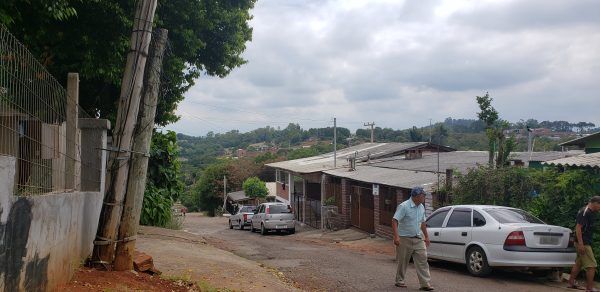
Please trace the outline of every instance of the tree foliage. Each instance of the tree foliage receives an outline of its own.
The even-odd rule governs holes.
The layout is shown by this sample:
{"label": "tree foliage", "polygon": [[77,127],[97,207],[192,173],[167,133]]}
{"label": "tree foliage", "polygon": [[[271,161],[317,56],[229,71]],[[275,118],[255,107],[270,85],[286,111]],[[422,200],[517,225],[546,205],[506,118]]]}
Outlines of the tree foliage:
{"label": "tree foliage", "polygon": [[[0,3],[0,21],[35,54],[59,81],[66,81],[67,72],[78,72],[80,76],[80,105],[90,114],[114,120],[131,30],[135,1],[121,0],[99,0],[95,1],[65,0],[54,1],[44,0],[33,0],[27,1],[7,0]],[[210,0],[174,0],[158,2],[154,25],[169,30],[169,43],[167,53],[163,60],[163,72],[160,95],[155,122],[159,125],[164,125],[178,120],[174,113],[177,103],[183,99],[183,95],[201,74],[222,77],[246,62],[241,56],[247,42],[251,40],[252,30],[248,25],[255,0],[226,1]]]}
{"label": "tree foliage", "polygon": [[180,195],[183,191],[183,183],[181,180],[179,154],[175,133],[170,130],[164,133],[158,132],[153,133],[150,155],[148,166],[147,180],[141,216],[140,223],[144,225],[151,225],[164,227],[171,220],[171,208],[174,201],[178,200]]}
{"label": "tree foliage", "polygon": [[257,198],[262,199],[266,198],[268,194],[268,190],[266,186],[266,183],[261,180],[257,177],[251,177],[247,179],[246,179],[243,184],[243,189],[247,197],[252,198]]}

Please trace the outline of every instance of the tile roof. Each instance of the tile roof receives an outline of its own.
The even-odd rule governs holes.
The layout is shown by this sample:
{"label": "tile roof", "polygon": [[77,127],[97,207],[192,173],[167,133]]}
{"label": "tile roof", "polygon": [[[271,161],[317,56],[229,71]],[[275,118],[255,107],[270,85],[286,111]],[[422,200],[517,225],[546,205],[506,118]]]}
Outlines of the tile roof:
{"label": "tile roof", "polygon": [[583,167],[600,168],[600,152],[598,153],[582,154],[580,155],[559,159],[548,161],[542,164],[549,165],[555,165],[570,166]]}
{"label": "tile roof", "polygon": [[[356,170],[342,169],[327,170],[323,172],[336,177],[346,178],[367,183],[372,183],[404,188],[412,188],[416,186],[422,186],[428,191],[432,191],[437,183],[438,175],[431,172],[425,172],[393,169],[371,166],[357,166]],[[445,175],[441,174],[439,178],[442,183],[445,179]]]}

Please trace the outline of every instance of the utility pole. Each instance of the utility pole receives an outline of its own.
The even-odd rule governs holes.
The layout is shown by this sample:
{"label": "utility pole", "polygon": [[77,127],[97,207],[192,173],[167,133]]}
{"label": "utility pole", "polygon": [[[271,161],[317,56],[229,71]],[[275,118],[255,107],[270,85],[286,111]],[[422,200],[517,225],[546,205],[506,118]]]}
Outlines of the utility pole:
{"label": "utility pole", "polygon": [[223,210],[226,210],[227,193],[227,178],[225,175],[223,181],[224,183],[223,188],[224,197]]}
{"label": "utility pole", "polygon": [[370,142],[373,143],[374,143],[374,127],[375,123],[374,122],[368,123],[369,122],[365,123],[364,122],[364,126],[370,126],[371,128],[371,137]]}
{"label": "utility pole", "polygon": [[150,42],[153,19],[157,4],[157,0],[143,0],[138,3],[134,16],[133,27],[124,75],[122,80],[120,97],[113,138],[113,142],[108,164],[106,184],[106,193],[103,207],[101,211],[97,234],[92,255],[92,264],[107,266],[113,264],[117,232],[122,212],[123,201],[126,193],[134,128],[137,121],[147,54]]}
{"label": "utility pole", "polygon": [[118,242],[116,248],[114,267],[116,271],[132,270],[135,247],[135,238],[137,234],[145,190],[150,148],[154,126],[154,122],[159,92],[162,63],[168,33],[167,29],[158,29],[152,39],[150,51],[144,76],[144,85],[138,120],[136,128],[129,176],[121,223],[119,227]]}
{"label": "utility pole", "polygon": [[337,167],[337,130],[336,119],[335,117],[333,118],[334,124],[334,138],[333,142],[334,150],[334,168]]}
{"label": "utility pole", "polygon": [[432,119],[429,119],[430,124],[429,127],[429,132],[430,136],[429,139],[429,143],[433,142],[432,141]]}

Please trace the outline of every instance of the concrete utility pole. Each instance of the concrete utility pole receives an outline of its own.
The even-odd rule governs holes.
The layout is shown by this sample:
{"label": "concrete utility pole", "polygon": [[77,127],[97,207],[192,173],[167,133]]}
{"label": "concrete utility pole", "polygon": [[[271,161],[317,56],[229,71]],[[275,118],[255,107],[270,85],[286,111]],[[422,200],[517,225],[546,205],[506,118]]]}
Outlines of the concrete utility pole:
{"label": "concrete utility pole", "polygon": [[227,178],[228,177],[224,176],[224,184],[223,188],[224,198],[223,209],[225,212],[226,208],[227,194]]}
{"label": "concrete utility pole", "polygon": [[157,0],[143,0],[138,3],[134,17],[133,28],[130,43],[130,47],[122,83],[118,110],[113,138],[113,149],[110,154],[107,172],[105,201],[101,212],[92,259],[93,264],[109,265],[113,263],[118,225],[121,217],[123,201],[126,193],[133,134],[138,115],[141,92],[147,55],[151,37],[152,26]]}
{"label": "concrete utility pole", "polygon": [[432,119],[429,119],[430,124],[429,127],[429,133],[430,135],[429,139],[429,143],[433,142],[432,141]]}
{"label": "concrete utility pole", "polygon": [[128,183],[121,223],[119,227],[118,242],[116,248],[116,254],[114,264],[115,270],[120,271],[133,269],[133,260],[135,249],[135,239],[138,230],[145,189],[150,149],[160,85],[160,79],[162,68],[162,60],[166,45],[168,30],[159,28],[152,39],[149,57],[144,75],[144,85],[138,120],[136,128]]}
{"label": "concrete utility pole", "polygon": [[334,168],[337,167],[337,130],[336,119],[335,117],[333,118],[334,124],[334,138],[333,142],[334,150]]}
{"label": "concrete utility pole", "polygon": [[364,123],[364,126],[370,126],[371,128],[371,137],[370,142],[373,143],[374,143],[374,127],[375,123],[373,122],[369,123]]}

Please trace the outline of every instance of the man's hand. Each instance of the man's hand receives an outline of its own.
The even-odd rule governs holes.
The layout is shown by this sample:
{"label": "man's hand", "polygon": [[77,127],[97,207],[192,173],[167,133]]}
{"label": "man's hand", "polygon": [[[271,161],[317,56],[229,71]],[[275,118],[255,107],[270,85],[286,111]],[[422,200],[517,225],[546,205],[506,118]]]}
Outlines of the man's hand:
{"label": "man's hand", "polygon": [[427,248],[429,248],[430,244],[430,240],[429,237],[425,237],[425,243]]}
{"label": "man's hand", "polygon": [[583,244],[577,244],[577,250],[580,255],[585,255],[586,253],[585,248]]}
{"label": "man's hand", "polygon": [[393,241],[395,246],[399,246],[400,244],[400,238],[398,236],[394,236],[394,237]]}

